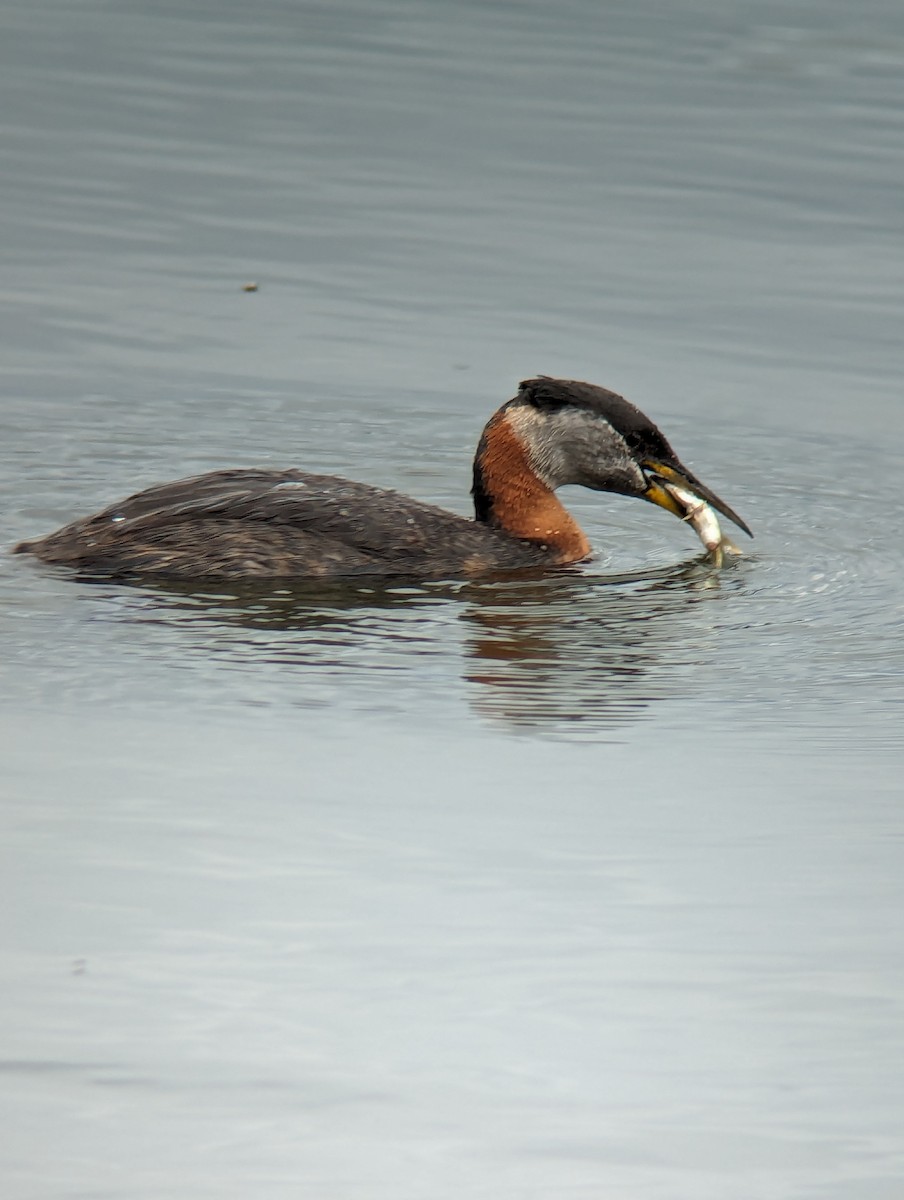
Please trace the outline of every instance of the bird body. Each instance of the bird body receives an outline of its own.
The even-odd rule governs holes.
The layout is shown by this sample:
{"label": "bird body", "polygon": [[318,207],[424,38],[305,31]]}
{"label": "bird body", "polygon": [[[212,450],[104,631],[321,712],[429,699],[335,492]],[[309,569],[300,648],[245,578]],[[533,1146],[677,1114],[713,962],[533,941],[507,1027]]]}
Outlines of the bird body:
{"label": "bird body", "polygon": [[24,543],[17,549],[33,553],[45,561],[118,574],[152,574],[183,578],[331,577],[374,574],[434,576],[470,575],[497,568],[554,565],[555,555],[462,516],[391,491],[338,477],[295,470],[249,470],[219,471],[151,488],[33,543]]}
{"label": "bird body", "polygon": [[522,383],[518,395],[495,413],[484,430],[474,459],[474,520],[390,491],[336,477],[295,470],[223,470],[150,488],[40,539],[21,543],[15,552],[32,554],[44,561],[110,576],[241,579],[270,578],[290,579],[401,575],[425,578],[465,578],[496,571],[563,566],[588,557],[591,543],[554,493],[568,483],[645,498],[685,518],[688,514],[667,485],[679,484],[747,529],[740,519],[683,467],[658,429],[624,398],[590,384],[540,378]]}

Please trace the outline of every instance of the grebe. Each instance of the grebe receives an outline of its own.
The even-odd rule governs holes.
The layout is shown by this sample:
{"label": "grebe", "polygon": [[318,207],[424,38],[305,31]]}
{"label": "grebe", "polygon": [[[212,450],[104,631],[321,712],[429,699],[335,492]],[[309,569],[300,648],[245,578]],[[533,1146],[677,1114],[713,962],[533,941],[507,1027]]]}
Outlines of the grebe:
{"label": "grebe", "polygon": [[474,521],[391,491],[335,477],[296,470],[223,470],[151,488],[40,539],[20,543],[14,551],[33,554],[41,560],[107,576],[242,579],[408,575],[423,578],[465,578],[500,570],[573,564],[589,557],[591,546],[584,533],[556,496],[556,489],[568,483],[645,499],[688,521],[694,517],[688,497],[706,502],[750,535],[749,527],[682,464],[661,432],[645,415],[618,394],[588,383],[540,377],[520,383],[518,394],[491,417],[477,447],[473,471]]}

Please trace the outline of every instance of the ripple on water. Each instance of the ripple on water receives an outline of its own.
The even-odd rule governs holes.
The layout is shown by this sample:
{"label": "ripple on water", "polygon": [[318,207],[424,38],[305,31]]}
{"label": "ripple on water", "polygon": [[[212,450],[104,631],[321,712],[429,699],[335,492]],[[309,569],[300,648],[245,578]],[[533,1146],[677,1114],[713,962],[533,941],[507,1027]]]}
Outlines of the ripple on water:
{"label": "ripple on water", "polygon": [[330,585],[304,589],[133,587],[109,583],[88,585],[17,559],[6,561],[7,619],[19,614],[14,655],[39,694],[85,693],[87,688],[127,703],[169,702],[174,685],[214,705],[325,707],[414,715],[473,713],[515,729],[540,728],[567,736],[593,736],[645,717],[666,702],[678,722],[696,720],[693,702],[725,704],[716,719],[803,720],[805,708],[826,715],[853,703],[887,713],[887,701],[901,695],[902,549],[886,532],[904,526],[901,500],[885,497],[879,526],[874,497],[842,481],[869,478],[874,455],[855,444],[819,439],[807,454],[789,447],[763,435],[750,435],[738,487],[749,494],[756,540],[746,544],[747,556],[716,573],[698,556],[691,537],[676,549],[674,522],[651,520],[647,506],[580,502],[580,518],[606,554],[585,568],[547,577],[462,584]]}

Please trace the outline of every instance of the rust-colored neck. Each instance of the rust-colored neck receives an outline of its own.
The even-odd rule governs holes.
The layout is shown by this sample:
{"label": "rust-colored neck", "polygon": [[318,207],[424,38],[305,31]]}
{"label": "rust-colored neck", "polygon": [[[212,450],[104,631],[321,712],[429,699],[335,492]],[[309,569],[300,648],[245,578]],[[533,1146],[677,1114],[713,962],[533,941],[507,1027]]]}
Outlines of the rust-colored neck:
{"label": "rust-colored neck", "polygon": [[590,542],[577,523],[560,502],[551,488],[539,478],[530,461],[529,453],[512,413],[503,410],[493,417],[484,431],[475,462],[475,500],[478,518],[516,538],[526,540],[552,552],[555,561],[560,564],[575,562],[589,556]]}

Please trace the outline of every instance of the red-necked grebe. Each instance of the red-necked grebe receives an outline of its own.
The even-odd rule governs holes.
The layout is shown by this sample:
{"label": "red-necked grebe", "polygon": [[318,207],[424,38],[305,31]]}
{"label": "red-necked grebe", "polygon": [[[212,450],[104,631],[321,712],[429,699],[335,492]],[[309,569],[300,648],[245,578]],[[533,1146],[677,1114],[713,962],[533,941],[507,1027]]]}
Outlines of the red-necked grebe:
{"label": "red-necked grebe", "polygon": [[43,561],[102,575],[225,579],[342,577],[403,575],[424,578],[463,578],[511,569],[560,566],[579,562],[590,555],[590,541],[554,494],[560,486],[571,484],[645,499],[698,526],[692,500],[714,508],[749,534],[748,526],[682,464],[657,426],[621,396],[592,384],[541,377],[523,382],[515,398],[503,405],[486,424],[475,455],[473,481],[474,521],[379,487],[297,470],[223,470],[151,488],[40,539],[20,543],[15,552],[31,553]]}

